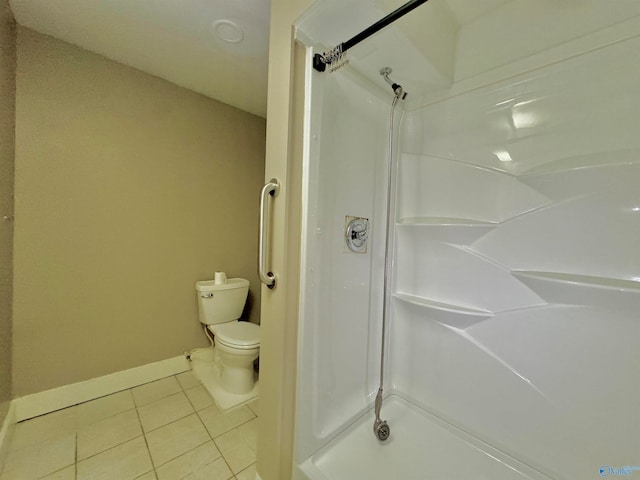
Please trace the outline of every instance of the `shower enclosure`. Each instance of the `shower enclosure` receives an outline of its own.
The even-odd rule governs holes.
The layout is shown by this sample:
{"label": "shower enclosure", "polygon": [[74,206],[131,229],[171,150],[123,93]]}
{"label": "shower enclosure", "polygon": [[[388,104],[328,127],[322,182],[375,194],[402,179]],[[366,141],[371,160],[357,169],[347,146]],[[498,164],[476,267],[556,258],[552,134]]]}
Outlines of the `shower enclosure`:
{"label": "shower enclosure", "polygon": [[[297,24],[297,39],[307,46],[302,258],[294,460],[294,480],[421,479],[586,479],[614,475],[640,476],[640,92],[640,3],[633,1],[606,2],[593,0],[529,0],[490,2],[495,8],[471,19],[455,16],[455,2],[433,0],[351,50],[348,64],[332,73],[312,70],[313,54],[333,46],[383,16],[385,1],[318,2]],[[387,190],[387,131],[393,94],[378,73],[386,65],[409,94],[396,113],[391,215],[393,261],[386,343],[384,419],[389,421],[392,436],[383,444],[372,435],[373,405],[379,380]],[[365,252],[353,252],[345,245],[345,226],[351,217],[368,219],[370,231]],[[429,27],[446,31],[437,45],[425,45]]]}

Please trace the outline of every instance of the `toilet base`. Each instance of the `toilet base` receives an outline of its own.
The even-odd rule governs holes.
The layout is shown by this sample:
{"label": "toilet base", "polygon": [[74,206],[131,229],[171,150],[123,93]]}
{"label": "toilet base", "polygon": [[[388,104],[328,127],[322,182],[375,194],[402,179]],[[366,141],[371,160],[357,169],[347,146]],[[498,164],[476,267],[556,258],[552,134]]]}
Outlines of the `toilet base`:
{"label": "toilet base", "polygon": [[257,398],[259,389],[257,374],[254,371],[254,376],[256,380],[253,389],[246,393],[242,394],[235,394],[227,391],[221,388],[220,375],[219,369],[214,360],[214,350],[210,348],[195,349],[191,354],[191,367],[194,374],[200,381],[213,399],[218,408],[223,411],[248,403]]}

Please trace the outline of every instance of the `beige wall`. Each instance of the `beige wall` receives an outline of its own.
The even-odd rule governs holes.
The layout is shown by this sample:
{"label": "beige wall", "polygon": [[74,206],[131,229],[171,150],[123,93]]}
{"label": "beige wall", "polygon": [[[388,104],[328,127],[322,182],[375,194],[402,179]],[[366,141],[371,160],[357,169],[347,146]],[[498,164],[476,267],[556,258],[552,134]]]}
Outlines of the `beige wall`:
{"label": "beige wall", "polygon": [[19,396],[172,357],[207,343],[198,322],[194,281],[212,278],[214,270],[225,270],[230,277],[243,277],[251,280],[250,319],[258,323],[259,287],[256,271],[259,192],[264,174],[265,120],[49,37],[19,27],[16,112],[16,195],[14,312],[14,394]]}
{"label": "beige wall", "polygon": [[12,393],[11,371],[12,341],[12,318],[11,311],[12,289],[13,222],[4,218],[11,218],[13,214],[14,144],[15,110],[15,25],[6,0],[0,0],[0,7],[0,426],[5,419]]}

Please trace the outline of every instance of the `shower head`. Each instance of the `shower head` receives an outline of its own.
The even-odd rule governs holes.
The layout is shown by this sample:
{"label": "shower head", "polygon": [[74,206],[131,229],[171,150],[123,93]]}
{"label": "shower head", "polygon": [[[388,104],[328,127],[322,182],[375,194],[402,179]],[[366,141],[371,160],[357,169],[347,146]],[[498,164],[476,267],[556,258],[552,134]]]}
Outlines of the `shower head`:
{"label": "shower head", "polygon": [[[382,380],[381,376],[381,382],[375,400],[375,405],[374,409],[375,413],[375,419],[373,427],[373,432],[377,439],[384,442],[389,438],[390,432],[390,428],[387,422],[380,418],[380,412],[382,405],[383,399]],[[382,362],[384,362],[384,353],[381,358]]]}
{"label": "shower head", "polygon": [[394,82],[389,77],[393,70],[389,67],[385,67],[380,70],[380,75],[382,75],[385,81],[390,85],[394,92],[397,97],[403,100],[406,98],[407,94],[403,89],[402,86]]}
{"label": "shower head", "polygon": [[377,439],[384,442],[389,438],[390,434],[390,429],[386,421],[377,420],[374,424],[373,430],[375,435]]}

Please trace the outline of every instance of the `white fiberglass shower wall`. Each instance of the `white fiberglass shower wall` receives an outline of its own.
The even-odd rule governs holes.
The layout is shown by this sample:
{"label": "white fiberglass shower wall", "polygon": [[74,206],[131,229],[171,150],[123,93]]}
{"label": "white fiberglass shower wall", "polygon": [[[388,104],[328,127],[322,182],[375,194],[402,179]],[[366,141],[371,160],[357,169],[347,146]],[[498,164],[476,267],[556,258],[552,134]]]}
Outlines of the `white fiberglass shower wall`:
{"label": "white fiberglass shower wall", "polygon": [[[456,1],[444,9],[422,7],[409,15],[448,15],[455,32],[450,77],[401,25],[353,50],[349,65],[333,73],[307,72],[307,152],[305,160],[305,207],[294,478],[322,480],[384,479],[586,479],[614,475],[640,475],[640,63],[640,3],[633,1],[608,2],[583,0],[489,2],[497,8],[471,19],[455,14]],[[373,400],[378,386],[386,190],[387,132],[392,93],[375,71],[387,66],[394,68],[392,76],[410,95],[397,114],[393,216],[394,254],[383,417],[390,422],[391,440],[380,444],[373,435]],[[348,2],[356,26],[340,25],[322,37],[331,8],[346,9],[344,2],[321,2],[299,23],[300,38],[310,46],[338,44],[377,19],[381,2]],[[345,216],[368,217],[372,229],[366,254],[349,253],[344,243]]]}

